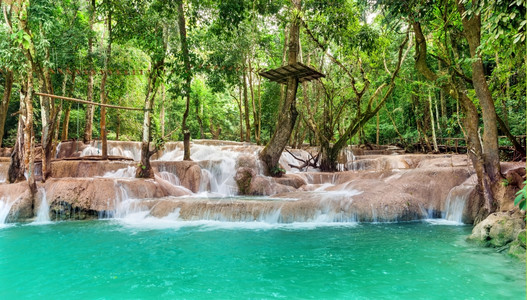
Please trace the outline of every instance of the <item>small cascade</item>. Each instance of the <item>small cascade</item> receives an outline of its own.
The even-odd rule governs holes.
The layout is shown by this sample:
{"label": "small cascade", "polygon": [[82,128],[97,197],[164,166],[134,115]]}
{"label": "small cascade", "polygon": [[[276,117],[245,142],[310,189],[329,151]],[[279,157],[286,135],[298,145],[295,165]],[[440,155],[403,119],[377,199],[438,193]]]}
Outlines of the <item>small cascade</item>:
{"label": "small cascade", "polygon": [[105,178],[135,178],[136,172],[136,167],[132,166],[127,166],[129,167],[119,169],[115,171],[106,172],[103,176]]}
{"label": "small cascade", "polygon": [[46,192],[44,188],[39,188],[40,200],[40,202],[36,217],[34,223],[35,224],[41,224],[50,223],[49,206],[47,199]]}
{"label": "small cascade", "polygon": [[0,200],[0,228],[4,226],[5,226],[6,222],[12,206],[16,201],[8,201],[9,199],[5,197],[1,197]]}
{"label": "small cascade", "polygon": [[340,154],[339,161],[337,168],[339,171],[343,171],[352,170],[355,159],[355,155],[353,153],[351,146],[350,146],[343,149]]}
{"label": "small cascade", "polygon": [[179,178],[175,174],[165,171],[161,171],[160,173],[159,171],[159,176],[164,180],[172,184],[172,185],[179,186],[181,185]]}
{"label": "small cascade", "polygon": [[[191,159],[200,163],[202,170],[202,181],[200,184],[200,192],[210,192],[224,196],[233,196],[237,194],[237,185],[234,178],[236,173],[236,161],[241,152],[227,150],[220,146],[193,144],[191,148]],[[164,161],[182,160],[183,156],[183,151],[178,148],[165,153],[159,160]]]}
{"label": "small cascade", "polygon": [[87,147],[83,149],[80,155],[81,157],[86,156],[98,156],[102,154],[101,150],[95,147],[91,146],[87,146]]}
{"label": "small cascade", "polygon": [[112,215],[117,218],[121,218],[130,213],[130,197],[125,187],[116,181],[115,184],[116,189],[115,190],[116,195],[115,196],[114,211]]}
{"label": "small cascade", "polygon": [[470,184],[462,184],[451,189],[447,197],[445,205],[445,209],[442,213],[442,218],[446,220],[451,221],[458,223],[462,223],[464,209],[466,205],[468,199],[470,195],[474,188],[474,185]]}
{"label": "small cascade", "polygon": [[219,194],[223,196],[232,196],[236,195],[238,191],[236,183],[234,179],[236,170],[235,167],[235,159],[231,160],[223,160],[219,162],[215,161],[211,161],[204,165],[202,175],[205,174],[205,182],[209,181],[210,188],[210,192]]}
{"label": "small cascade", "polygon": [[192,225],[198,223],[217,222],[235,224],[266,224],[263,226],[280,226],[299,223],[311,226],[318,226],[346,224],[356,223],[358,218],[352,207],[338,200],[318,201],[305,201],[301,202],[284,199],[260,198],[228,199],[227,198],[191,198],[169,198],[158,201],[152,199],[138,200],[130,199],[120,204],[116,217],[123,222],[143,225],[176,222],[178,226]]}

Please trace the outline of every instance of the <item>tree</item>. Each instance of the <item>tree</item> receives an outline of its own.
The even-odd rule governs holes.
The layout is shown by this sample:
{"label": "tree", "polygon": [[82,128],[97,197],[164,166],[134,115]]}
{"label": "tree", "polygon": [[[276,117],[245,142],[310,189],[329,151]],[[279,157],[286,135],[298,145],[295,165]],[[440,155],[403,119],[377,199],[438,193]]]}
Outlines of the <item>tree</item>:
{"label": "tree", "polygon": [[[298,113],[296,107],[296,96],[298,85],[298,78],[294,77],[289,77],[287,81],[286,93],[281,106],[276,129],[270,140],[265,147],[259,154],[260,160],[264,163],[265,167],[266,173],[273,176],[280,176],[281,172],[278,163],[281,155],[285,147],[288,143],[295,124]],[[299,49],[299,32],[300,22],[301,0],[292,0],[292,13],[289,34],[289,43],[288,64],[293,64],[297,62]]]}

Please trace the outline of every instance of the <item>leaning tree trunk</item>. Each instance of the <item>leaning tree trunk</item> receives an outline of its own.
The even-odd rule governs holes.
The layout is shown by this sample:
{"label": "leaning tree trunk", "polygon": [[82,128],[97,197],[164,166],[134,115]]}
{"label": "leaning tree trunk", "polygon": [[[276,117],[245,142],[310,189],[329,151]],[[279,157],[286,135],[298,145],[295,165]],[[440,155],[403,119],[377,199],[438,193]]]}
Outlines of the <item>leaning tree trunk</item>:
{"label": "leaning tree trunk", "polygon": [[[24,123],[22,113],[19,116],[17,131],[16,141],[11,154],[11,161],[8,172],[8,181],[11,183],[25,181],[25,177],[24,175],[25,171],[24,160]],[[21,108],[26,106],[23,103],[24,97],[21,93]]]}
{"label": "leaning tree trunk", "polygon": [[185,75],[184,96],[186,99],[186,107],[183,115],[182,128],[184,140],[184,160],[191,160],[190,155],[190,133],[189,129],[187,125],[187,120],[189,113],[190,102],[191,84],[192,77],[189,54],[187,37],[186,30],[185,19],[183,5],[183,0],[178,0],[177,10],[178,12],[178,24],[180,36],[181,46],[185,68],[186,73]]}
{"label": "leaning tree trunk", "polygon": [[[295,124],[298,113],[296,109],[296,96],[298,84],[298,80],[295,76],[287,79],[287,86],[284,100],[279,113],[277,126],[275,131],[269,142],[259,155],[261,160],[264,164],[266,174],[273,176],[281,176],[282,172],[280,171],[279,164],[280,157],[289,140]],[[294,7],[294,11],[290,28],[289,51],[288,64],[292,64],[296,63],[299,49],[299,31],[300,19],[299,19],[301,0],[292,0]]]}
{"label": "leaning tree trunk", "polygon": [[151,126],[151,118],[152,112],[154,105],[154,101],[157,89],[156,81],[157,81],[159,69],[158,69],[162,62],[158,62],[152,71],[149,77],[147,94],[145,100],[144,120],[143,127],[143,132],[141,148],[141,158],[139,166],[137,169],[136,174],[136,178],[154,178],[154,172],[151,166],[150,161],[151,156],[156,152],[156,150],[152,151],[150,149],[151,135],[152,131]]}
{"label": "leaning tree trunk", "polygon": [[485,168],[492,184],[496,184],[501,177],[501,171],[499,158],[498,135],[496,113],[492,95],[490,91],[485,77],[483,63],[478,49],[481,42],[481,16],[477,14],[466,15],[464,4],[458,0],[457,3],[458,10],[462,18],[463,32],[469,45],[470,53],[472,60],[472,80],[476,94],[480,102],[484,127],[483,137],[484,161]]}
{"label": "leaning tree trunk", "polygon": [[5,76],[4,92],[3,94],[2,101],[0,104],[0,146],[1,148],[4,134],[5,127],[5,123],[7,116],[8,108],[11,96],[11,94],[13,83],[13,72],[8,70]]}
{"label": "leaning tree trunk", "polygon": [[[479,124],[479,117],[476,106],[467,95],[466,90],[462,81],[454,75],[451,75],[451,83],[445,82],[438,85],[446,95],[447,93],[459,102],[466,116],[462,120],[464,127],[464,132],[466,133],[467,145],[467,151],[477,175],[478,181],[478,185],[482,192],[485,200],[485,205],[486,213],[479,213],[482,215],[492,212],[493,197],[490,178],[485,169],[483,149],[480,142],[478,130]],[[426,63],[427,51],[426,40],[422,32],[421,26],[419,22],[415,22],[412,24],[416,39],[416,59],[415,64],[416,68],[427,80],[437,82],[439,76],[430,69]]]}

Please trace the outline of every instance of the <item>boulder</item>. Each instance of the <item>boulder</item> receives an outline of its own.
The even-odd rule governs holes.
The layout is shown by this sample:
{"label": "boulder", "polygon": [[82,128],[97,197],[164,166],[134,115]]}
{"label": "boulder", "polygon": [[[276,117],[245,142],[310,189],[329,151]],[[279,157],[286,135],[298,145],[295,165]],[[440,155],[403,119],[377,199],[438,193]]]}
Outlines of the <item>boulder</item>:
{"label": "boulder", "polygon": [[11,206],[10,210],[6,218],[6,222],[15,222],[31,218],[33,217],[33,196],[31,196],[29,188],[27,182],[19,182],[21,183],[9,184],[0,184],[0,200],[6,204]]}
{"label": "boulder", "polygon": [[256,175],[256,171],[252,168],[246,167],[241,167],[239,168],[238,168],[235,176],[235,180],[237,184],[238,188],[238,193],[241,195],[249,195],[250,193],[251,186],[253,179]]}
{"label": "boulder", "polygon": [[505,246],[516,239],[518,235],[525,227],[525,223],[523,214],[516,212],[517,213],[505,212],[497,212],[490,215],[484,220],[476,225],[468,239],[474,241],[481,243],[487,246],[497,247],[501,247]]}
{"label": "boulder", "polygon": [[236,168],[238,169],[243,167],[248,168],[255,170],[259,170],[258,169],[259,164],[257,156],[248,154],[242,154],[237,158],[236,163]]}
{"label": "boulder", "polygon": [[305,179],[301,176],[296,174],[285,174],[281,177],[273,178],[273,181],[279,184],[289,186],[298,189],[303,186],[307,184]]}
{"label": "boulder", "polygon": [[155,171],[160,172],[167,172],[171,173],[175,175],[179,178],[180,184],[184,187],[190,190],[194,193],[198,192],[200,188],[201,178],[201,168],[197,162],[191,161],[152,161],[151,164]]}

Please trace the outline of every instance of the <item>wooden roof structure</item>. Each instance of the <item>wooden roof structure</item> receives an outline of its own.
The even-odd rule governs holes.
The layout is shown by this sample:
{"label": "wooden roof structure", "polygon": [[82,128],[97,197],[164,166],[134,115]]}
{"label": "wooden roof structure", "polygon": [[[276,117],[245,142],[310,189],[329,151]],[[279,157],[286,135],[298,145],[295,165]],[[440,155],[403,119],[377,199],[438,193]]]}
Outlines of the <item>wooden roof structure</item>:
{"label": "wooden roof structure", "polygon": [[325,75],[310,67],[301,63],[296,63],[288,65],[275,69],[259,73],[259,75],[273,81],[277,82],[281,84],[286,84],[288,79],[292,77],[298,78],[299,82],[311,81],[325,76]]}

